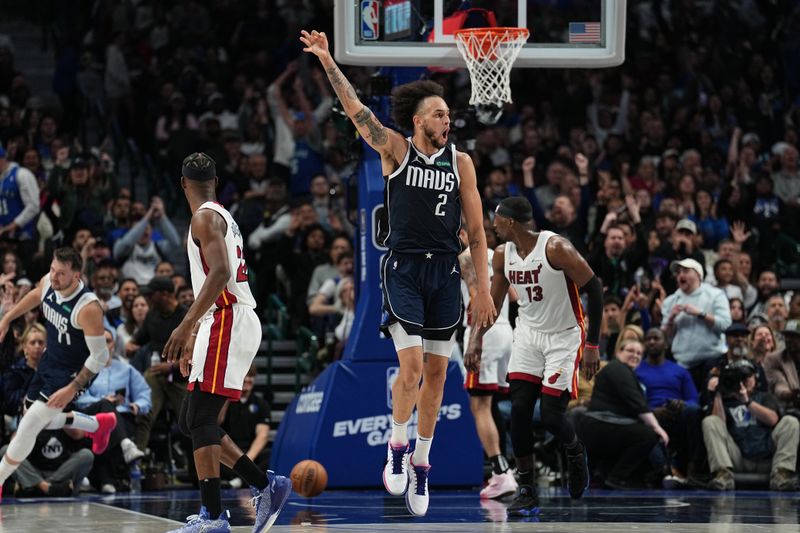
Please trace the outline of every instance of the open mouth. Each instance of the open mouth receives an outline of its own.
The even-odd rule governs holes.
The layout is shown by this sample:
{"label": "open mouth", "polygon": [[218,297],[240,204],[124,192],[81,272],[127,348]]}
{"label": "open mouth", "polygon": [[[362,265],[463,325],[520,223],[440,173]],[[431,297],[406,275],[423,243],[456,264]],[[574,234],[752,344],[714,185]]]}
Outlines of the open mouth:
{"label": "open mouth", "polygon": [[443,139],[446,141],[447,141],[449,133],[449,128],[445,130],[444,130],[442,134]]}

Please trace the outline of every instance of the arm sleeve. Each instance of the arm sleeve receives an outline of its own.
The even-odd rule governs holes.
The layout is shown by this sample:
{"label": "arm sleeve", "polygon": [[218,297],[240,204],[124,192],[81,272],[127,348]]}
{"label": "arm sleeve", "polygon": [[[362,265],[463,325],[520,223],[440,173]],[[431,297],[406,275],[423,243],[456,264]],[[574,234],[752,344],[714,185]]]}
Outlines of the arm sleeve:
{"label": "arm sleeve", "polygon": [[21,227],[28,223],[40,212],[39,201],[39,188],[36,179],[32,173],[24,168],[19,168],[17,172],[17,181],[21,198],[24,205],[22,212],[13,220],[17,225]]}

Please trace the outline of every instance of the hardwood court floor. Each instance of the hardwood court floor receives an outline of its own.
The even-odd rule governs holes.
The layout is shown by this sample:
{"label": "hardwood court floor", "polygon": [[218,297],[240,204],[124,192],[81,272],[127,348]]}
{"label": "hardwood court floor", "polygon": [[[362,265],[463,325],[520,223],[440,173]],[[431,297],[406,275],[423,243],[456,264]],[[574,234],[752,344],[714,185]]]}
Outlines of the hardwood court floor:
{"label": "hardwood court floor", "polygon": [[[307,499],[292,496],[272,531],[300,533],[336,532],[462,532],[466,533],[534,531],[539,532],[569,532],[614,533],[635,531],[647,533],[673,532],[690,533],[800,533],[798,494],[742,491],[728,495],[706,492],[673,492],[663,491],[617,492],[592,491],[582,500],[573,503],[561,490],[552,490],[542,496],[542,511],[536,519],[506,519],[504,502],[480,502],[476,491],[447,491],[434,489],[428,515],[422,519],[409,517],[403,498],[388,497],[383,491],[327,491],[317,498]],[[178,527],[186,516],[198,512],[199,502],[197,491],[174,491],[105,497],[84,495],[80,498],[25,500],[5,499],[0,507],[0,533],[120,532],[125,533],[165,532]],[[231,510],[231,523],[236,533],[250,531],[253,513],[247,491],[224,491],[223,505]]]}

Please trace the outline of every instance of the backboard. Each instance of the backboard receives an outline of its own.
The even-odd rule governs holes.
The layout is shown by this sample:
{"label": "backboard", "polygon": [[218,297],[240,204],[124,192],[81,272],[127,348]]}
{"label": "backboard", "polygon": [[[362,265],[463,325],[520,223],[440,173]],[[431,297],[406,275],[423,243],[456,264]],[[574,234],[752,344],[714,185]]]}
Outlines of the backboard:
{"label": "backboard", "polygon": [[[335,56],[338,62],[351,65],[464,67],[465,63],[456,47],[452,32],[465,22],[464,27],[487,25],[481,11],[472,11],[466,16],[460,11],[461,0],[335,0],[334,37]],[[514,68],[556,67],[596,68],[616,66],[624,61],[626,0],[489,0],[469,2],[472,9],[486,9],[492,12],[497,26],[526,27],[530,32],[530,37],[520,52]]]}

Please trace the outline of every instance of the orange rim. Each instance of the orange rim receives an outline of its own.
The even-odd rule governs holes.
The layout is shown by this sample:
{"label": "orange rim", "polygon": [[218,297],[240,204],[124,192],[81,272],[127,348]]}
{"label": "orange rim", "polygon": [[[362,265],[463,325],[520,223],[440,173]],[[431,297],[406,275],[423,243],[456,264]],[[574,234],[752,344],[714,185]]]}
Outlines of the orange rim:
{"label": "orange rim", "polygon": [[[495,52],[495,45],[503,43],[514,43],[527,40],[530,32],[527,28],[515,27],[485,27],[479,28],[458,29],[454,33],[454,38],[462,43],[465,47],[464,54],[476,59],[496,60]],[[496,36],[497,38],[487,38],[487,36]],[[474,40],[469,38],[474,37]]]}
{"label": "orange rim", "polygon": [[530,33],[527,28],[515,27],[484,27],[482,28],[475,28],[459,29],[454,32],[454,36],[458,39],[460,35],[468,36],[469,35],[474,35],[478,37],[482,37],[487,34],[503,34],[503,41],[509,41],[516,40],[523,37],[526,39],[529,37]]}

